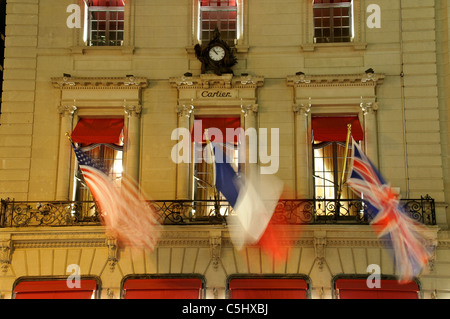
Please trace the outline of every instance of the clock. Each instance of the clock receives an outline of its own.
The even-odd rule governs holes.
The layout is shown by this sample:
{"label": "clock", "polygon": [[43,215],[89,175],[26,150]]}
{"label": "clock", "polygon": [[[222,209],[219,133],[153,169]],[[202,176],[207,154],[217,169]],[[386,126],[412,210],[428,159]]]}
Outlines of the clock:
{"label": "clock", "polygon": [[196,57],[202,64],[201,70],[202,74],[209,73],[213,73],[217,75],[228,74],[233,74],[232,67],[238,62],[234,54],[235,52],[235,48],[230,48],[228,44],[220,38],[220,33],[217,27],[216,28],[212,38],[209,43],[202,47],[200,44],[196,44],[194,47]]}
{"label": "clock", "polygon": [[211,60],[216,61],[220,61],[224,59],[226,54],[225,50],[222,46],[216,45],[209,49],[208,55]]}

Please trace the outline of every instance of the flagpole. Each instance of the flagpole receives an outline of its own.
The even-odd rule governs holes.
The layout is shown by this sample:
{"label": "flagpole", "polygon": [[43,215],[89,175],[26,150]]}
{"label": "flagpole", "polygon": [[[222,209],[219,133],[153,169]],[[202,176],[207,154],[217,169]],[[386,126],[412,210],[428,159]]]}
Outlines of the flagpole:
{"label": "flagpole", "polygon": [[68,139],[72,144],[73,142],[73,141],[69,133],[67,131],[65,134]]}
{"label": "flagpole", "polygon": [[344,159],[343,168],[341,177],[341,181],[339,186],[337,199],[340,200],[341,195],[342,191],[342,187],[344,183],[345,178],[345,174],[347,161],[347,156],[348,152],[349,144],[351,133],[351,124],[348,124],[347,128],[348,128],[346,141]]}

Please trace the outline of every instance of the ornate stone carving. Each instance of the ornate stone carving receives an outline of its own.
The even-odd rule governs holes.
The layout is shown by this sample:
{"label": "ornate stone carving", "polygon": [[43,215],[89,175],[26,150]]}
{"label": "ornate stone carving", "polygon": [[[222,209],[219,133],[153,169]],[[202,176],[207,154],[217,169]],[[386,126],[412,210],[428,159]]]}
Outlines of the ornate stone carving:
{"label": "ornate stone carving", "polygon": [[112,272],[113,272],[118,261],[118,250],[117,241],[118,240],[113,237],[109,236],[107,236],[106,240],[106,244],[108,251],[108,257],[107,261],[109,265],[111,273]]}
{"label": "ornate stone carving", "polygon": [[174,77],[169,79],[169,81],[173,87],[187,89],[209,89],[216,88],[214,89],[248,88],[254,88],[263,86],[264,82],[264,77],[258,76],[250,76],[246,74],[239,76],[234,76],[231,74],[216,75],[214,74],[202,74],[199,76],[188,76],[184,75],[180,77]]}
{"label": "ornate stone carving", "polygon": [[125,89],[148,88],[148,80],[145,78],[131,76],[123,77],[101,77],[97,78],[85,77],[72,77],[66,76],[59,78],[52,78],[52,83],[55,88],[64,89],[87,89],[91,88],[102,89]]}
{"label": "ornate stone carving", "polygon": [[319,271],[323,271],[323,267],[325,260],[325,247],[327,243],[327,241],[325,237],[314,237],[314,241],[315,257],[316,260],[319,268]]}
{"label": "ornate stone carving", "polygon": [[125,100],[124,111],[128,116],[129,117],[135,116],[139,117],[141,114],[142,110],[142,106],[140,105],[126,105],[126,101]]}
{"label": "ornate stone carving", "polygon": [[304,87],[343,86],[364,86],[371,85],[369,86],[380,85],[384,80],[385,74],[374,74],[370,77],[366,74],[325,75],[308,75],[307,77],[298,73],[298,74],[292,76],[288,76],[287,79],[288,86],[300,87]]}
{"label": "ornate stone carving", "polygon": [[309,100],[307,104],[303,103],[299,104],[295,104],[293,105],[293,109],[294,113],[301,114],[308,116],[310,113],[312,105],[311,100],[311,98],[309,98]]}
{"label": "ornate stone carving", "polygon": [[210,246],[211,256],[211,260],[213,267],[213,268],[216,272],[218,269],[219,264],[221,255],[221,237],[220,237],[215,236],[210,238]]}
{"label": "ornate stone carving", "polygon": [[257,113],[258,111],[258,105],[256,104],[249,104],[245,105],[241,103],[241,110],[245,117],[249,114],[249,112]]}
{"label": "ornate stone carving", "polygon": [[76,112],[77,108],[75,105],[75,101],[74,100],[74,105],[62,105],[58,107],[58,111],[63,117],[70,116],[74,116],[72,115]]}
{"label": "ornate stone carving", "polygon": [[11,263],[12,253],[12,241],[10,240],[3,240],[1,241],[0,242],[0,266],[2,273],[6,273]]}
{"label": "ornate stone carving", "polygon": [[189,118],[191,114],[192,114],[194,110],[194,106],[192,104],[190,105],[181,105],[177,106],[176,112],[177,111],[179,117],[185,117]]}

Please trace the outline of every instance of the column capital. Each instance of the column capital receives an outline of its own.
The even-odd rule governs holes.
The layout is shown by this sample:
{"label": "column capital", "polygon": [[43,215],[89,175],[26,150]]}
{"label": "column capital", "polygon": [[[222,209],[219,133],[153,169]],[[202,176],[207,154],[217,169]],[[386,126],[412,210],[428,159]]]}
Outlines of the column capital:
{"label": "column capital", "polygon": [[141,115],[142,110],[142,106],[140,105],[124,105],[124,111],[128,116],[129,117],[135,116],[138,117]]}
{"label": "column capital", "polygon": [[258,104],[248,104],[246,105],[241,105],[241,110],[245,117],[250,113],[248,112],[258,113],[259,108]]}
{"label": "column capital", "polygon": [[178,107],[177,105],[176,111],[179,117],[185,117],[189,118],[192,113],[193,112],[195,107],[192,105],[179,105]]}
{"label": "column capital", "polygon": [[308,116],[311,110],[311,104],[294,104],[293,107],[293,112],[299,115],[304,114],[302,115]]}
{"label": "column capital", "polygon": [[370,114],[374,114],[378,109],[378,103],[376,102],[361,102],[360,105],[360,107],[364,115]]}

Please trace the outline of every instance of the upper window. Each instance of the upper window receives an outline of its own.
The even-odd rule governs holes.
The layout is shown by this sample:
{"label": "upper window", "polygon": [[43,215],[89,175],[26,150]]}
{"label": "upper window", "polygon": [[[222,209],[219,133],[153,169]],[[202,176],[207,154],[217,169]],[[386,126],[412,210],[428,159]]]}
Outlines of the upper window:
{"label": "upper window", "polygon": [[229,46],[234,46],[238,36],[238,0],[199,0],[199,40],[206,43],[212,39],[215,28],[217,27],[221,33],[221,37]]}
{"label": "upper window", "polygon": [[85,40],[88,46],[122,46],[124,41],[124,20],[125,12],[124,14],[125,0],[85,0],[87,18],[85,22]]}
{"label": "upper window", "polygon": [[331,43],[352,42],[354,37],[353,24],[353,0],[314,0],[313,5],[314,33],[314,43]]}

